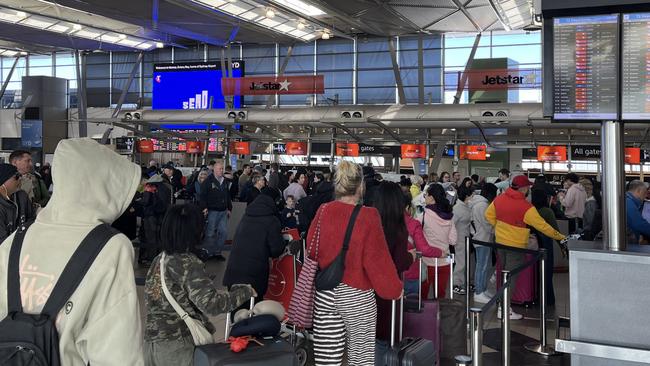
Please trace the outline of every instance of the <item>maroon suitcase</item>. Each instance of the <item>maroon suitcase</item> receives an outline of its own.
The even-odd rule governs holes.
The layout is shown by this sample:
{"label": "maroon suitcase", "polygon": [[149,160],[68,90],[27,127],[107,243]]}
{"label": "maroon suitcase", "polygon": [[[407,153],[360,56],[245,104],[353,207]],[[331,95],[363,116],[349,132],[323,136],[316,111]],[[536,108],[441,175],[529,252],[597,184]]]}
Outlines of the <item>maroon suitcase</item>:
{"label": "maroon suitcase", "polygon": [[[531,305],[537,302],[538,298],[537,297],[538,288],[537,281],[538,265],[536,262],[535,264],[524,269],[518,276],[514,289],[511,290],[511,302],[516,304],[525,305]],[[496,270],[498,287],[500,290],[502,281],[501,274],[501,263],[497,260]],[[533,259],[532,254],[525,254],[525,261],[527,262]]]}
{"label": "maroon suitcase", "polygon": [[[419,288],[418,293],[406,297],[405,304],[405,310],[403,314],[403,333],[404,337],[415,338],[423,338],[432,342],[436,351],[436,356],[439,363],[439,358],[441,346],[440,337],[440,315],[439,302],[436,300],[429,300],[423,301],[421,297],[421,289],[422,277],[419,280]],[[422,262],[421,257],[418,253],[420,267],[422,267]],[[422,268],[420,268],[420,276],[422,273]]]}

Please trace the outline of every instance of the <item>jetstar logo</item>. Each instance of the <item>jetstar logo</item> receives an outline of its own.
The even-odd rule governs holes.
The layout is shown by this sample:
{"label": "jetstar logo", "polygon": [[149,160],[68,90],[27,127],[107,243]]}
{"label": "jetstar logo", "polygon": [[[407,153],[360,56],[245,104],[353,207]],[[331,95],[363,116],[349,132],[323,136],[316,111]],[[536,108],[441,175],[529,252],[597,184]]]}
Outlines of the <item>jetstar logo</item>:
{"label": "jetstar logo", "polygon": [[507,84],[516,85],[528,83],[535,83],[535,74],[530,74],[525,76],[515,76],[511,75],[503,76],[498,75],[494,76],[486,75],[484,80],[482,82],[483,85],[509,85]]}
{"label": "jetstar logo", "polygon": [[249,89],[252,90],[266,90],[289,91],[289,87],[292,83],[286,79],[281,82],[273,82],[261,83],[251,82]]}

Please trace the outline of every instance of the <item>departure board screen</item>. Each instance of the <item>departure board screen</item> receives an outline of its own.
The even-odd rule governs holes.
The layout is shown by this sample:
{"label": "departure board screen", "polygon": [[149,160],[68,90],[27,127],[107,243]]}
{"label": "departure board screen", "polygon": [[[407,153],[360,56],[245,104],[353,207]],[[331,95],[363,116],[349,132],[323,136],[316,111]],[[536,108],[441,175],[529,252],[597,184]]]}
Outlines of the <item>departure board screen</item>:
{"label": "departure board screen", "polygon": [[553,31],[554,39],[554,119],[599,120],[613,120],[618,118],[618,15],[609,15],[578,17],[555,18]]}
{"label": "departure board screen", "polygon": [[622,118],[628,120],[650,119],[650,13],[623,14],[623,36],[622,85]]}

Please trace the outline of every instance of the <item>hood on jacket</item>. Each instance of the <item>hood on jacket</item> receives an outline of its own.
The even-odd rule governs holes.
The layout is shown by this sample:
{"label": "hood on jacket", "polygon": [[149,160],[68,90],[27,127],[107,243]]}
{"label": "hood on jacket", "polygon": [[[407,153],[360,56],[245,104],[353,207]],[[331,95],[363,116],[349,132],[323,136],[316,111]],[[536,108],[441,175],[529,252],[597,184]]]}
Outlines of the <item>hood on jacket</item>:
{"label": "hood on jacket", "polygon": [[140,183],[141,168],[104,146],[89,138],[75,138],[60,141],[55,151],[52,166],[52,177],[53,183],[56,188],[48,204],[37,217],[37,221],[42,223],[72,225],[96,225],[100,223],[112,224],[129,206]]}
{"label": "hood on jacket", "polygon": [[248,216],[254,217],[269,216],[273,216],[278,215],[278,210],[275,201],[271,197],[266,194],[260,194],[252,203],[247,206],[245,213]]}
{"label": "hood on jacket", "polygon": [[161,175],[160,174],[156,174],[149,178],[146,183],[162,183],[163,181],[163,179]]}
{"label": "hood on jacket", "polygon": [[469,205],[470,209],[472,209],[479,204],[484,203],[488,203],[488,200],[484,197],[480,195],[477,194],[473,196],[474,197],[470,200]]}
{"label": "hood on jacket", "polygon": [[525,195],[517,190],[516,190],[512,188],[508,188],[503,194],[504,194],[508,197],[515,200],[525,200]]}
{"label": "hood on jacket", "polygon": [[452,219],[453,217],[453,212],[447,212],[443,211],[435,204],[431,205],[427,205],[426,208],[434,212],[440,219],[448,221]]}
{"label": "hood on jacket", "polygon": [[578,183],[574,184],[568,189],[576,189],[583,192],[586,192],[584,186],[582,184]]}

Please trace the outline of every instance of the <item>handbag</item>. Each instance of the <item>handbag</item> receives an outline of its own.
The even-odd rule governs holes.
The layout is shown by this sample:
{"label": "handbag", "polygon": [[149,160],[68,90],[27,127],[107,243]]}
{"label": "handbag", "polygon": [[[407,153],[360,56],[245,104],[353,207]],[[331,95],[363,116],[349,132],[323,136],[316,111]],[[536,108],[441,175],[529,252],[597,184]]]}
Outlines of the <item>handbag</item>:
{"label": "handbag", "polygon": [[316,232],[311,241],[304,255],[303,265],[291,297],[287,314],[291,323],[296,326],[306,329],[311,328],[313,323],[313,315],[315,295],[315,279],[318,269],[318,265],[317,261],[310,258],[309,254],[312,248],[315,248],[315,255],[317,259],[320,239],[321,218],[328,204],[324,204],[320,210],[316,227]]}
{"label": "handbag", "polygon": [[341,251],[332,263],[327,268],[319,270],[317,273],[315,281],[317,291],[323,291],[332,290],[340,284],[342,280],[345,268],[345,261],[347,252],[349,248],[349,244],[356,220],[362,206],[357,204],[354,208],[347,226]]}
{"label": "handbag", "polygon": [[167,300],[172,306],[176,312],[184,321],[191,333],[195,346],[204,345],[214,343],[213,335],[206,329],[201,320],[194,319],[185,311],[181,307],[170,293],[165,280],[165,252],[163,252],[160,261],[160,270],[161,286]]}

